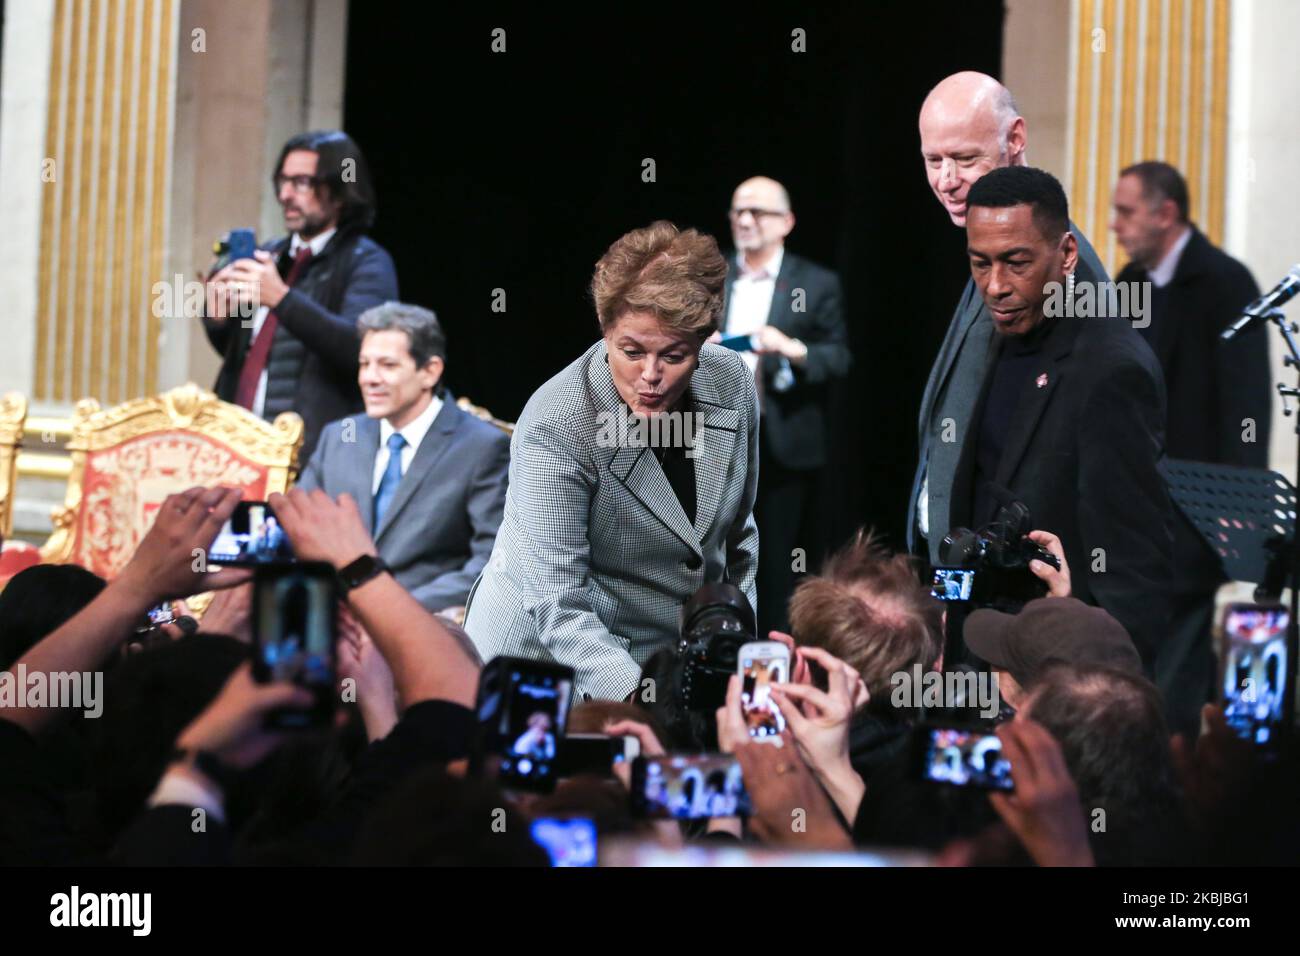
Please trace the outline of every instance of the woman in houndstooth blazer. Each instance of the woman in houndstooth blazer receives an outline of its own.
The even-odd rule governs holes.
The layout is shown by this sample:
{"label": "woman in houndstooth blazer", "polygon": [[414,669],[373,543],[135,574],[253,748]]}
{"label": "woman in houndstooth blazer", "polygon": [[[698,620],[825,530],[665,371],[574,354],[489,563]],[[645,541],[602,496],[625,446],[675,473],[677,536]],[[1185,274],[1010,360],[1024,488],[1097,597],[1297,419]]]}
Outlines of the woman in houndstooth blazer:
{"label": "woman in houndstooth blazer", "polygon": [[758,409],[754,378],[736,352],[704,342],[717,327],[727,266],[712,237],[660,221],[616,240],[597,264],[592,289],[603,337],[532,396],[515,427],[504,517],[491,558],[470,595],[464,626],[485,660],[502,655],[558,661],[575,669],[575,695],[619,700],[638,690],[642,665],[654,652],[678,640],[680,606],[705,582],[732,581],[754,602],[758,533],[752,512],[758,480]]}

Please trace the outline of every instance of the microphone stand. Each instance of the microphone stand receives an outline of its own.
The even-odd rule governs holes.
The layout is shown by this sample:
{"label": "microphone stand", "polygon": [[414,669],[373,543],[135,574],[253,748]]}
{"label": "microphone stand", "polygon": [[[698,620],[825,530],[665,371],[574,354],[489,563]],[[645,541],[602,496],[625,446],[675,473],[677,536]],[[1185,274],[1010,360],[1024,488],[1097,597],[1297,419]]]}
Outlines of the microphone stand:
{"label": "microphone stand", "polygon": [[[1284,697],[1283,723],[1288,737],[1295,736],[1295,709],[1297,692],[1296,681],[1300,671],[1300,584],[1300,515],[1293,516],[1293,532],[1289,566],[1288,583],[1290,587],[1289,618],[1287,630],[1288,692]],[[1300,380],[1300,347],[1295,336],[1300,330],[1296,324],[1288,322],[1280,308],[1271,308],[1260,316],[1274,324],[1282,337],[1288,354],[1284,359],[1284,367],[1296,369]],[[1279,382],[1275,387],[1282,400],[1284,416],[1291,417],[1296,410],[1289,399],[1300,398],[1300,388]],[[1296,447],[1295,474],[1300,481],[1300,441]],[[1294,431],[1300,436],[1300,419]]]}

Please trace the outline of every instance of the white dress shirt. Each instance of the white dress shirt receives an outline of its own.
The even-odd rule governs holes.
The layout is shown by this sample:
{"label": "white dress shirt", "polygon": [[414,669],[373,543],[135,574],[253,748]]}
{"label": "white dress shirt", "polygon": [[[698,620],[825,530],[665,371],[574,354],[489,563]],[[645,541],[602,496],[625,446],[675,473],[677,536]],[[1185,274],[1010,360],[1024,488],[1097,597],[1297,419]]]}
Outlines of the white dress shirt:
{"label": "white dress shirt", "polygon": [[[305,246],[310,248],[313,257],[318,256],[337,230],[332,228],[323,232],[308,242],[304,242],[297,233],[292,233],[289,250],[291,260],[297,256],[299,250]],[[268,376],[269,361],[268,368],[264,368],[261,374],[251,411],[259,417],[263,416]],[[250,344],[255,340],[263,325],[270,310],[267,306],[261,306],[254,315]]]}
{"label": "white dress shirt", "polygon": [[[743,252],[737,252],[738,275],[732,286],[729,296],[724,335],[748,335],[767,324],[775,289],[775,284],[783,259],[783,246],[778,246],[769,260],[755,271],[747,268]],[[756,373],[760,356],[752,351],[745,351],[740,353],[750,370]]]}
{"label": "white dress shirt", "polygon": [[1190,226],[1185,226],[1181,235],[1155,268],[1150,271],[1149,276],[1153,284],[1158,288],[1162,288],[1171,282],[1182,254],[1191,237],[1192,231]]}
{"label": "white dress shirt", "polygon": [[[434,394],[429,404],[422,413],[399,431],[406,442],[401,451],[401,475],[405,475],[420,445],[443,406],[443,401]],[[372,484],[372,496],[377,493],[390,456],[388,442],[395,430],[387,419],[381,419],[379,449],[375,463]]]}

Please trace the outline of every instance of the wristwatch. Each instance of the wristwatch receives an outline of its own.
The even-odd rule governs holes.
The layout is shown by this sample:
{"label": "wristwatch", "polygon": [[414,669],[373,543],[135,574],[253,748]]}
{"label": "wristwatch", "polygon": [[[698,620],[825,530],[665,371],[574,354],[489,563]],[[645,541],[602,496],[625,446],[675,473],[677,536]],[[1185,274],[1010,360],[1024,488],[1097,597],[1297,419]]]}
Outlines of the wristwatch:
{"label": "wristwatch", "polygon": [[340,594],[344,594],[383,573],[391,573],[391,569],[379,556],[366,554],[361,556],[342,568],[337,572]]}

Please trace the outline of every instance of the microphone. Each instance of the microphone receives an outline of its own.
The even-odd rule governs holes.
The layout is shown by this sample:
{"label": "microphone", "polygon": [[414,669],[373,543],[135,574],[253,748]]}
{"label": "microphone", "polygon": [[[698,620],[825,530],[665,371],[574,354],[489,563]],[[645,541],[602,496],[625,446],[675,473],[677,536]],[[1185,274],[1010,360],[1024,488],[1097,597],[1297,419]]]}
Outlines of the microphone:
{"label": "microphone", "polygon": [[1287,302],[1300,293],[1300,263],[1291,268],[1283,279],[1268,292],[1246,307],[1238,320],[1221,334],[1222,340],[1229,340],[1259,319],[1267,317],[1269,312]]}

